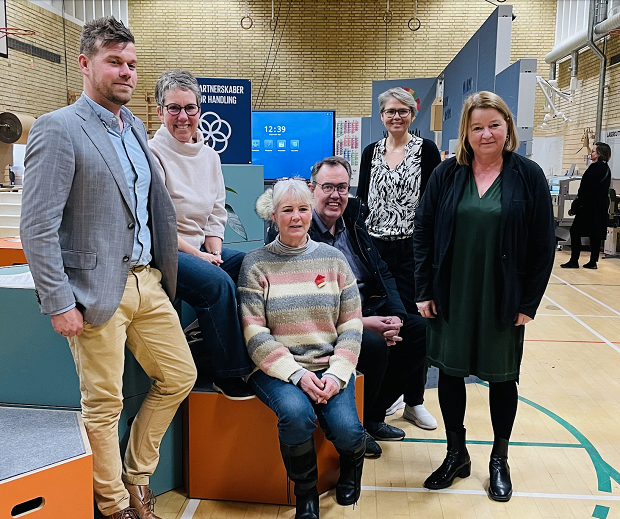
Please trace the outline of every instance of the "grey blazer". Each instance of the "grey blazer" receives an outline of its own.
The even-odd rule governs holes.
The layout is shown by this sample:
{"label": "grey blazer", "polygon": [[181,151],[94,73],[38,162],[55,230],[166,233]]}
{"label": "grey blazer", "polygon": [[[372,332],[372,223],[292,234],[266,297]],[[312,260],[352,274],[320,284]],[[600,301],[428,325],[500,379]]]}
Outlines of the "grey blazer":
{"label": "grey blazer", "polygon": [[[27,143],[20,233],[24,251],[33,276],[42,313],[53,314],[75,303],[88,323],[97,326],[108,321],[120,304],[129,272],[136,222],[132,212],[129,190],[120,160],[103,124],[85,99],[81,98],[74,104],[41,116],[32,127]],[[172,300],[175,294],[177,270],[177,237],[175,209],[147,145],[147,134],[143,123],[136,117],[133,130],[145,153],[151,169],[151,183],[149,195],[149,224],[152,240],[152,265],[162,272],[162,286]]]}

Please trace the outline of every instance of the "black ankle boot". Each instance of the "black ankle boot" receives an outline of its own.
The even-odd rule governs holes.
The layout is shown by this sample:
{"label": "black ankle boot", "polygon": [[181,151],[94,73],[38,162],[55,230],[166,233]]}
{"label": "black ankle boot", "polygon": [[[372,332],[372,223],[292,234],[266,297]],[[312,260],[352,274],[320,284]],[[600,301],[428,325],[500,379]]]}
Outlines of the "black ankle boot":
{"label": "black ankle boot", "polygon": [[488,492],[490,498],[496,501],[504,502],[510,500],[512,493],[512,485],[510,475],[510,469],[507,462],[508,456],[508,449],[509,441],[505,439],[495,438],[489,464],[490,482]]}
{"label": "black ankle boot", "polygon": [[461,432],[446,431],[447,437],[447,455],[441,466],[428,477],[424,483],[424,487],[431,489],[442,489],[451,486],[456,477],[465,478],[469,476],[471,472],[471,463],[465,442],[465,436],[466,432],[464,427]]}
{"label": "black ankle boot", "polygon": [[[317,460],[313,437],[307,441],[298,445],[290,445],[280,442],[280,446],[281,452],[287,472],[288,478],[295,483],[294,489],[294,493],[296,497],[296,510],[295,519],[319,519],[319,495],[316,487],[318,480]],[[287,481],[287,488],[289,503],[290,501],[290,486]]]}
{"label": "black ankle boot", "polygon": [[345,451],[338,449],[340,457],[340,475],[336,487],[336,500],[341,506],[354,505],[359,499],[361,491],[361,482],[363,466],[365,454],[365,440],[361,445],[352,451]]}

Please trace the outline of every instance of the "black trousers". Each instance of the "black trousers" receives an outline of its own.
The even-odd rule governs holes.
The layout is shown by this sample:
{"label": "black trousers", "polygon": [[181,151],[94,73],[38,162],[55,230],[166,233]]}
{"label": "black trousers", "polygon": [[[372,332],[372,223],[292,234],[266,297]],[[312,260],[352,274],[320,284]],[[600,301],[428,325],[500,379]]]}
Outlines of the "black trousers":
{"label": "black trousers", "polygon": [[426,364],[426,320],[420,316],[409,314],[405,323],[400,331],[400,336],[404,339],[392,346],[387,346],[384,338],[368,330],[364,330],[362,338],[361,351],[358,361],[357,368],[364,376],[364,421],[384,422],[386,409],[403,393],[410,383],[413,374]]}
{"label": "black trousers", "polygon": [[[581,244],[581,239],[584,235],[578,225],[572,225],[570,229],[571,243],[571,255],[570,262],[578,262],[582,247]],[[601,239],[589,236],[590,242],[590,262],[594,263],[598,262],[601,243]]]}
{"label": "black trousers", "polygon": [[[490,414],[495,437],[509,440],[516,416],[518,400],[517,380],[502,382],[489,382]],[[446,431],[461,432],[463,428],[466,404],[466,392],[464,378],[449,376],[439,369],[438,396]]]}
{"label": "black trousers", "polygon": [[[409,238],[393,241],[389,241],[373,238],[373,242],[377,248],[381,257],[386,263],[396,282],[400,297],[406,309],[409,314],[419,315],[415,299],[415,286],[414,271],[415,265],[413,255],[413,239]],[[425,361],[412,372],[409,383],[402,392],[398,394],[394,400],[404,393],[406,403],[411,406],[420,405],[424,402],[424,394],[427,377],[428,365]],[[391,406],[394,401],[391,401],[387,407]]]}

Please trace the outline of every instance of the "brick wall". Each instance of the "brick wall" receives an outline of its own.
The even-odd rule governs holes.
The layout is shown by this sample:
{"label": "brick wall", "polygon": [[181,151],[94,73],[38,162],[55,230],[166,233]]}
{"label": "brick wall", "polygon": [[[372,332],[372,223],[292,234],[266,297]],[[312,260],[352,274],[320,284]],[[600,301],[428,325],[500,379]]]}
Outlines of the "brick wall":
{"label": "brick wall", "polygon": [[[0,76],[2,83],[0,90],[0,111],[13,111],[25,113],[38,117],[42,114],[67,105],[67,90],[82,92],[82,77],[77,64],[77,58],[79,54],[79,38],[81,27],[66,20],[63,32],[63,21],[61,17],[25,0],[7,0],[7,26],[35,30],[35,36],[14,36],[14,40],[60,55],[60,63],[54,63],[42,58],[33,56],[25,52],[8,48],[8,59],[0,58]],[[67,78],[65,64],[65,47],[67,56],[68,72]]]}
{"label": "brick wall", "polygon": [[[389,5],[394,17],[387,28],[387,52],[386,47],[386,24],[381,20],[387,2],[376,0],[327,0],[275,1],[276,14],[281,3],[279,21],[275,34],[270,28],[271,0],[249,0],[249,13],[255,24],[249,31],[241,29],[240,20],[245,14],[245,0],[180,0],[176,1],[148,0],[132,0],[129,4],[129,20],[137,42],[140,81],[137,88],[140,93],[152,92],[157,79],[164,70],[183,67],[200,76],[251,78],[254,103],[263,108],[336,108],[338,116],[368,116],[371,112],[371,86],[373,80],[437,76],[494,10],[493,6],[482,0],[418,0],[418,17],[422,23],[420,30],[413,32],[406,27],[414,12],[414,0],[392,0]],[[517,17],[513,25],[512,62],[521,57],[537,58],[540,70],[546,78],[549,70],[543,59],[553,46],[556,8],[554,0],[512,0]],[[273,38],[272,54],[279,44],[279,51],[272,72],[270,59],[264,81],[271,74],[268,86],[256,100]],[[541,124],[542,102],[537,107]]]}
{"label": "brick wall", "polygon": [[[417,32],[408,31],[407,22],[414,14],[414,0],[391,0],[392,21],[387,27],[387,51],[386,46],[386,24],[381,20],[387,3],[379,0],[275,0],[276,16],[279,7],[279,23],[275,33],[270,29],[271,5],[270,0],[249,0],[249,13],[255,21],[250,30],[241,29],[240,20],[245,14],[245,0],[130,0],[129,5],[130,26],[136,37],[139,62],[139,78],[136,101],[153,91],[156,80],[163,71],[172,68],[187,68],[197,75],[250,78],[253,83],[254,102],[263,108],[336,108],[338,116],[368,116],[372,111],[371,86],[373,80],[437,76],[494,10],[493,6],[482,0],[419,0],[417,16],[423,24]],[[4,80],[0,93],[0,109],[26,112],[36,116],[65,105],[67,89],[81,92],[82,82],[77,62],[80,26],[65,21],[68,80],[65,76],[65,36],[61,17],[24,0],[7,0],[8,25],[37,30],[37,35],[18,39],[60,55],[62,63],[56,64],[10,48],[9,59],[0,59],[0,76]],[[551,0],[512,0],[517,17],[513,24],[512,62],[521,57],[538,58],[538,72],[547,78],[548,68],[542,58],[553,46],[556,2]],[[266,60],[271,46],[273,54],[280,45],[274,68],[270,59],[265,73]],[[537,126],[542,122],[542,96],[537,95]],[[258,101],[257,96],[263,78],[270,81]]]}

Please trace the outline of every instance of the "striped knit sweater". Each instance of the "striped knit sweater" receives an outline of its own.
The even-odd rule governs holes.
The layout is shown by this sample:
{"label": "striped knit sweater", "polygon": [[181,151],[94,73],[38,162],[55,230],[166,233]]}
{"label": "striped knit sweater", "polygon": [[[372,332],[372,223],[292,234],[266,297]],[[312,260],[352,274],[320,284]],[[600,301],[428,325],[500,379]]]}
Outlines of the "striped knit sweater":
{"label": "striped knit sweater", "polygon": [[354,371],[360,351],[362,333],[361,304],[356,281],[343,254],[332,246],[310,241],[306,250],[298,255],[285,255],[276,253],[275,242],[262,248],[249,252],[244,259],[238,281],[238,298],[244,335],[250,356],[256,365],[270,376],[289,382],[292,374],[302,368],[314,371],[323,369],[346,385]]}

